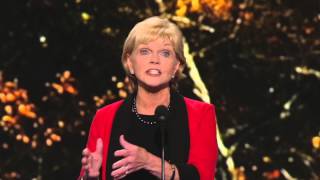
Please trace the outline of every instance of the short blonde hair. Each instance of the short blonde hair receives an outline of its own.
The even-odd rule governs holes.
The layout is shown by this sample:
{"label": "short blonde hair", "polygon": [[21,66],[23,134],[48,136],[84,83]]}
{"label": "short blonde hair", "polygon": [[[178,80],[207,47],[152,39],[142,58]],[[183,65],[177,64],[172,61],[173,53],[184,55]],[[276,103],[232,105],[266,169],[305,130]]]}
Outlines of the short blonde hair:
{"label": "short blonde hair", "polygon": [[127,64],[127,60],[128,56],[132,54],[132,53],[138,45],[147,43],[154,40],[158,38],[168,38],[171,42],[173,46],[177,59],[180,63],[180,67],[170,85],[174,88],[176,87],[176,82],[184,77],[183,70],[186,63],[186,60],[184,55],[182,33],[178,27],[178,26],[166,19],[161,18],[157,16],[153,16],[155,17],[150,17],[142,21],[137,23],[130,32],[127,37],[124,43],[122,54],[122,64],[126,73],[129,77],[129,79],[134,88],[138,85],[137,84],[135,77],[131,75]]}

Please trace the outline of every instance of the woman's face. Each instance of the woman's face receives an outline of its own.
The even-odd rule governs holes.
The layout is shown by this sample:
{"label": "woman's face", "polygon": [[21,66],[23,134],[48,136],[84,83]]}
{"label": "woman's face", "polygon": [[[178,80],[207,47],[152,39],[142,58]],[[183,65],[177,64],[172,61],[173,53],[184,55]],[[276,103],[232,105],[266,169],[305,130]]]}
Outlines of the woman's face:
{"label": "woman's face", "polygon": [[162,38],[158,38],[145,44],[139,44],[132,53],[128,57],[127,61],[130,73],[135,75],[138,81],[138,86],[143,87],[154,89],[166,87],[169,87],[169,83],[172,78],[175,74],[179,67],[180,63],[177,59],[171,41],[168,39]]}

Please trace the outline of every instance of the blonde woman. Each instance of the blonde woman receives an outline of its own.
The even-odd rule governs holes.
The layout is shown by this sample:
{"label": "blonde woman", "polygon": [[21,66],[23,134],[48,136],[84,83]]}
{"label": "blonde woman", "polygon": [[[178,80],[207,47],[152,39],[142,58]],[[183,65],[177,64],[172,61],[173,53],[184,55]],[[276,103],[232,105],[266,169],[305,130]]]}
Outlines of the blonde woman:
{"label": "blonde woman", "polygon": [[91,125],[87,146],[83,151],[82,164],[80,179],[96,179],[100,177],[104,180],[118,179],[149,180],[161,178],[161,143],[159,123],[155,115],[155,108],[160,105],[167,107],[169,114],[166,127],[166,142],[165,179],[184,180],[210,180],[214,179],[217,154],[215,111],[213,105],[194,100],[182,96],[175,90],[175,85],[182,75],[182,71],[185,64],[185,59],[183,51],[182,33],[177,26],[168,20],[157,17],[150,17],[136,24],[129,34],[124,44],[122,56],[122,64],[134,87],[135,92],[127,98],[104,107],[98,110]]}

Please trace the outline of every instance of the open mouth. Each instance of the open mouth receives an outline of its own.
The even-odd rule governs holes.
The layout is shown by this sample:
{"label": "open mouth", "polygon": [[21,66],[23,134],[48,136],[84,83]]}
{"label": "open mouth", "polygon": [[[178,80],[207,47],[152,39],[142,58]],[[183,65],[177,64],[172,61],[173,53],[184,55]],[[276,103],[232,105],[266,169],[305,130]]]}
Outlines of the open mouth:
{"label": "open mouth", "polygon": [[145,72],[149,75],[152,76],[157,76],[161,75],[161,71],[158,69],[149,69]]}

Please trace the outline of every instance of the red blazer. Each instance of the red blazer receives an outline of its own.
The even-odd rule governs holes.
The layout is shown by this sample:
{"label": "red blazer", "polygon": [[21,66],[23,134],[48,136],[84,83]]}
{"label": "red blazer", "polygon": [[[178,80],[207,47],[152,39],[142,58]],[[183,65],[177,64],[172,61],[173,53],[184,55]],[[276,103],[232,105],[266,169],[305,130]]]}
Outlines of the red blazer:
{"label": "red blazer", "polygon": [[[197,169],[200,175],[200,180],[214,180],[218,151],[216,137],[216,116],[215,112],[214,105],[194,100],[184,97],[184,100],[186,104],[188,114],[190,141],[189,157],[187,163],[194,165]],[[102,180],[106,180],[106,169],[107,155],[108,149],[112,126],[115,114],[120,106],[124,100],[121,100],[106,106],[98,110],[95,116],[91,125],[87,144],[87,148],[91,151],[95,151],[96,146],[96,142],[98,138],[102,138],[103,142],[103,150],[102,173]],[[83,168],[82,168],[78,179],[81,179],[85,172]]]}

